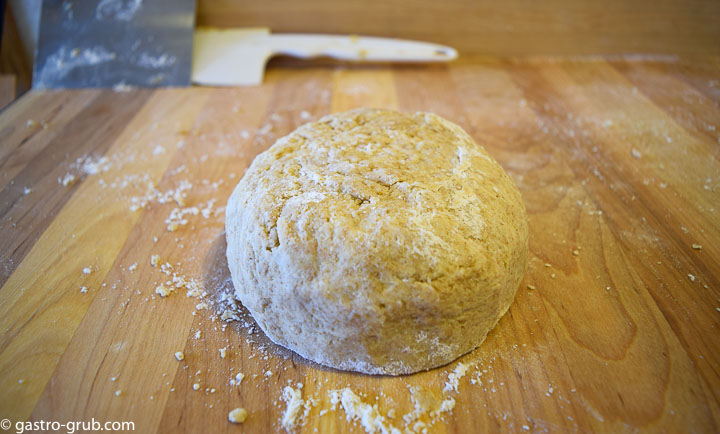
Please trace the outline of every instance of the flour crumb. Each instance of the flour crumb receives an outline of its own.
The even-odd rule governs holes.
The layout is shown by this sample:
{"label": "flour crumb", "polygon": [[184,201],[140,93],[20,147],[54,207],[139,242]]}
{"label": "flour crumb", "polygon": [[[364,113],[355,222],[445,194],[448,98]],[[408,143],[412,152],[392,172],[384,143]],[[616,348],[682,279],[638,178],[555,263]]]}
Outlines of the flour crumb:
{"label": "flour crumb", "polygon": [[637,159],[641,159],[642,157],[642,153],[636,149],[634,148],[632,148],[631,153],[633,157]]}
{"label": "flour crumb", "polygon": [[31,193],[32,191],[33,190],[29,187],[24,187],[23,191],[23,195],[27,195]]}
{"label": "flour crumb", "polygon": [[697,277],[692,274],[688,273],[687,275],[691,282],[695,282],[696,278]]}
{"label": "flour crumb", "polygon": [[462,363],[458,363],[453,372],[448,375],[448,380],[445,384],[444,391],[453,391],[457,392],[457,389],[460,379],[465,376],[469,367],[467,364]]}
{"label": "flour crumb", "polygon": [[230,383],[231,386],[239,386],[242,382],[245,376],[243,373],[237,373],[234,378],[231,378]]}
{"label": "flour crumb", "polygon": [[414,410],[402,417],[404,421],[409,424],[427,414],[431,418],[439,417],[443,413],[452,411],[455,406],[455,400],[451,397],[446,396],[442,397],[432,390],[419,387],[411,387],[411,399],[414,405]]}
{"label": "flour crumb", "polygon": [[528,290],[536,290],[536,287],[534,285],[530,284],[528,284],[527,287]]}
{"label": "flour crumb", "polygon": [[176,351],[174,355],[177,361],[183,361],[185,357],[183,352],[181,351]]}
{"label": "flour crumb", "polygon": [[229,412],[228,417],[229,422],[234,423],[243,423],[246,419],[248,414],[246,410],[243,408],[236,408]]}
{"label": "flour crumb", "polygon": [[136,270],[138,265],[136,261],[135,263],[134,263],[128,267],[128,271],[130,272],[134,272]]}
{"label": "flour crumb", "polygon": [[227,347],[222,347],[224,348],[220,348],[219,351],[221,359],[225,359],[227,354]]}
{"label": "flour crumb", "polygon": [[159,255],[155,254],[156,255],[152,255],[151,258],[150,262],[152,267],[157,267],[159,263],[160,259]]}
{"label": "flour crumb", "polygon": [[221,316],[221,320],[226,322],[239,321],[240,318],[237,315],[234,311],[230,309],[227,309],[222,312]]}
{"label": "flour crumb", "polygon": [[92,267],[86,267],[82,269],[83,274],[88,275],[92,273]]}
{"label": "flour crumb", "polygon": [[115,394],[116,397],[118,397],[122,395],[122,390],[118,389],[120,390],[116,390],[114,394]]}
{"label": "flour crumb", "polygon": [[698,250],[702,250],[702,245],[695,243],[693,243],[692,246],[693,249]]}
{"label": "flour crumb", "polygon": [[81,294],[82,293],[86,293],[88,292],[88,288],[86,286],[82,286],[80,289]]}
{"label": "flour crumb", "polygon": [[376,404],[372,406],[362,401],[363,400],[349,388],[330,391],[331,402],[335,407],[339,402],[346,414],[347,421],[359,421],[362,427],[369,433],[380,432],[384,434],[389,433],[396,434],[400,434],[401,431],[394,427],[386,421],[385,417],[381,415]]}
{"label": "flour crumb", "polygon": [[110,163],[108,158],[104,156],[100,157],[87,157],[82,163],[81,167],[84,172],[89,175],[94,175],[99,173],[108,171],[111,167],[111,163]]}
{"label": "flour crumb", "polygon": [[282,419],[281,424],[284,428],[289,430],[291,428],[295,425],[300,414],[301,409],[303,409],[304,403],[302,396],[302,383],[298,383],[297,388],[294,388],[290,386],[286,386],[283,391],[282,399],[286,402],[287,406]]}
{"label": "flour crumb", "polygon": [[58,178],[58,183],[66,187],[72,186],[77,180],[74,174],[68,173],[61,178]]}
{"label": "flour crumb", "polygon": [[155,293],[159,295],[164,298],[169,296],[173,291],[174,293],[174,288],[172,287],[168,287],[164,285],[158,285],[155,290]]}
{"label": "flour crumb", "polygon": [[200,388],[201,387],[199,383],[194,383],[192,387],[194,391],[198,391]]}

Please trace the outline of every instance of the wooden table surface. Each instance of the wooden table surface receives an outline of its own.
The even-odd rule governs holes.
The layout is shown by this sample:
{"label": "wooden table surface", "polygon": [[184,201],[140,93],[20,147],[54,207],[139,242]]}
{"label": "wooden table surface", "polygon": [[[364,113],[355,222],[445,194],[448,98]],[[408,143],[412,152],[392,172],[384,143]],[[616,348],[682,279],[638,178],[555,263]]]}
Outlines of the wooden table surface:
{"label": "wooden table surface", "polygon": [[[362,421],[349,421],[343,405],[332,406],[329,392],[348,387],[384,418],[384,426],[407,430],[427,428],[429,432],[547,431],[616,432],[639,430],[719,432],[720,424],[720,58],[688,59],[481,59],[449,66],[272,68],[262,86],[253,88],[30,92],[0,113],[0,417],[12,421],[133,421],[137,432],[270,432],[283,430],[284,386],[300,389],[306,406],[289,432],[364,432]],[[529,213],[531,262],[511,309],[480,348],[445,367],[404,377],[374,377],[322,368],[272,344],[242,311],[238,322],[220,320],[230,286],[224,252],[224,204],[253,157],[305,121],[360,106],[432,111],[461,125],[501,163],[519,186]],[[435,414],[411,413],[420,396],[431,404],[454,398],[455,409]],[[167,298],[156,296],[155,287],[172,278],[186,282]],[[240,406],[250,414],[242,426],[228,423],[228,412]],[[458,366],[468,368],[455,389],[444,386]],[[246,376],[239,386],[228,383],[239,371]],[[159,255],[160,265],[151,266],[152,255]]]}

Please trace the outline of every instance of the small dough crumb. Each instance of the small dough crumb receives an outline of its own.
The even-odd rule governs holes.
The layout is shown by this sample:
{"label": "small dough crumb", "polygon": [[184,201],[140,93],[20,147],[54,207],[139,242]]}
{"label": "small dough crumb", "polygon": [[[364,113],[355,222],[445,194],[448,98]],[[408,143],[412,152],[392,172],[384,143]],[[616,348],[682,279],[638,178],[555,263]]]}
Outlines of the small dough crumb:
{"label": "small dough crumb", "polygon": [[236,408],[228,413],[228,420],[232,423],[243,423],[246,419],[248,414],[246,410],[243,408]]}
{"label": "small dough crumb", "polygon": [[76,175],[70,174],[72,173],[67,173],[64,177],[60,178],[58,178],[58,183],[66,187],[72,186],[77,180],[75,176]]}
{"label": "small dough crumb", "polygon": [[445,384],[444,391],[453,391],[457,392],[457,389],[460,379],[465,376],[469,367],[467,364],[462,363],[458,363],[456,367],[453,372],[448,375],[448,380]]}
{"label": "small dough crumb", "polygon": [[174,288],[172,287],[167,287],[164,285],[160,285],[156,287],[155,292],[157,294],[164,298],[164,297],[168,297],[174,290]]}
{"label": "small dough crumb", "polygon": [[347,421],[359,421],[366,432],[371,433],[377,432],[388,433],[401,433],[398,429],[388,423],[386,419],[378,410],[377,404],[372,406],[362,401],[362,399],[349,388],[345,388],[340,390],[334,390],[330,392],[332,406],[336,406],[339,402],[346,414]]}
{"label": "small dough crumb", "polygon": [[297,389],[290,386],[286,386],[283,391],[283,400],[287,403],[287,407],[283,416],[281,423],[284,428],[289,429],[295,425],[304,403],[302,397],[301,383],[299,383]]}
{"label": "small dough crumb", "polygon": [[174,355],[177,361],[183,361],[185,356],[184,357],[184,353],[181,351],[176,351]]}
{"label": "small dough crumb", "polygon": [[159,255],[152,255],[150,260],[151,266],[156,267],[158,266],[160,259]]}
{"label": "small dough crumb", "polygon": [[195,390],[196,391],[200,389],[200,384],[198,383],[194,383],[193,386],[193,390]]}

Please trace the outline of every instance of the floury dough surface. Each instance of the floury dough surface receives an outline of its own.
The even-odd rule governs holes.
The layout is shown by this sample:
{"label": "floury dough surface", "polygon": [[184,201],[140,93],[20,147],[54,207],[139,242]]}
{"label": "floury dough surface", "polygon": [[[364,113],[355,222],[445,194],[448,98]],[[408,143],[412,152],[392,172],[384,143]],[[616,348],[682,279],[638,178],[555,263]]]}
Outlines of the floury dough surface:
{"label": "floury dough surface", "polygon": [[306,358],[333,368],[376,374],[406,374],[443,365],[479,346],[509,307],[526,269],[528,254],[527,216],[518,190],[503,169],[457,125],[429,113],[406,114],[385,110],[360,109],[328,116],[299,128],[256,157],[228,201],[226,222],[228,263],[237,295],[269,338]]}

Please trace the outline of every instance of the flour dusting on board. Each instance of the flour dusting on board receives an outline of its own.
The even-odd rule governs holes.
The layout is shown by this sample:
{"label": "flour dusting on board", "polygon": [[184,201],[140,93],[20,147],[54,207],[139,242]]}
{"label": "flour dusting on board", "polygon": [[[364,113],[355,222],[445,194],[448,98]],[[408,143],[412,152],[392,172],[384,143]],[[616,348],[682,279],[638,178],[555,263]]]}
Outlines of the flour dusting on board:
{"label": "flour dusting on board", "polygon": [[[189,143],[202,146],[203,152],[195,158],[199,165],[231,155],[242,158],[242,152],[228,144],[241,140],[269,142],[293,127],[284,116],[274,114],[251,135],[244,128],[234,136],[216,137],[197,132],[183,132],[174,143],[156,143],[144,150],[127,154],[85,155],[68,166],[68,188],[76,181],[96,183],[103,189],[123,197],[130,213],[157,213],[166,225],[153,228],[154,242],[159,248],[149,252],[146,258],[135,258],[124,268],[129,272],[142,271],[153,275],[149,288],[136,290],[147,302],[178,303],[178,295],[194,298],[191,314],[198,318],[190,333],[192,343],[182,350],[174,349],[167,355],[181,364],[187,390],[206,395],[208,410],[220,404],[211,398],[226,389],[263,389],[279,381],[288,369],[287,361],[295,357],[292,353],[273,344],[264,335],[251,316],[236,299],[225,261],[223,241],[213,248],[212,242],[223,240],[224,204],[227,195],[240,176],[240,171],[232,172],[225,177],[212,179],[192,176],[193,167],[182,164],[170,167],[160,186],[147,173],[126,171],[140,160],[152,164],[167,164],[175,153],[187,152]],[[372,403],[358,391],[351,388],[331,389],[331,385],[312,381],[312,393],[306,393],[302,383],[287,383],[276,398],[278,416],[276,428],[292,431],[312,418],[329,417],[331,411],[343,411],[350,422],[357,423],[367,432],[425,432],[453,411],[459,403],[465,375],[481,375],[474,362],[461,362],[442,374],[448,379],[442,389],[420,388],[407,383],[408,407],[399,406],[381,393],[374,398],[383,400]],[[237,365],[221,376],[202,365],[196,355],[209,349],[221,360]],[[245,405],[242,412],[231,413],[228,421],[251,423],[254,409]],[[171,260],[163,254],[162,245],[167,245],[168,236],[182,260]],[[239,373],[239,358],[260,361],[261,371],[252,372],[250,363]],[[240,334],[247,349],[239,354],[239,348],[224,333]],[[299,123],[312,116],[306,111],[293,114]],[[207,263],[210,267],[200,276],[194,263]],[[168,381],[166,385],[171,392],[179,393],[178,386]],[[209,252],[216,256],[198,257],[192,252]],[[197,231],[214,235],[198,238]],[[121,282],[111,284],[115,291]],[[188,273],[184,268],[197,270]]]}
{"label": "flour dusting on board", "polygon": [[[109,291],[122,291],[127,299],[113,315],[134,307],[131,297],[139,296],[160,312],[184,312],[195,317],[186,341],[165,355],[179,365],[176,378],[163,379],[161,385],[172,393],[196,393],[211,414],[234,423],[252,424],[254,414],[271,413],[276,416],[271,429],[293,431],[323,417],[341,417],[366,432],[432,432],[433,427],[457,412],[482,411],[499,427],[512,431],[578,430],[578,423],[569,415],[567,425],[556,426],[532,417],[533,410],[508,406],[506,410],[490,410],[484,403],[490,399],[506,399],[511,386],[538,397],[540,404],[562,408],[577,402],[598,423],[606,422],[601,412],[578,394],[574,384],[557,381],[564,376],[552,367],[538,368],[535,374],[548,377],[536,391],[516,378],[498,373],[515,371],[508,365],[521,361],[534,369],[542,364],[535,348],[509,343],[505,336],[489,338],[483,349],[435,371],[437,382],[416,381],[414,376],[381,380],[393,385],[393,397],[386,396],[382,389],[362,388],[334,379],[335,372],[326,373],[324,381],[309,374],[299,385],[295,365],[302,364],[309,372],[317,367],[270,342],[246,310],[235,298],[224,258],[224,203],[252,155],[300,123],[318,116],[300,109],[266,116],[255,128],[245,125],[221,133],[179,129],[172,138],[129,153],[87,154],[68,164],[57,182],[67,188],[77,188],[78,198],[98,200],[84,194],[83,186],[93,183],[122,200],[121,207],[135,219],[144,219],[142,236],[154,240],[153,248],[140,257],[126,257],[124,280],[102,282]],[[528,309],[539,309],[552,280],[564,282],[563,267],[583,259],[589,250],[575,240],[558,238],[560,258],[535,259],[531,264],[534,279],[520,296],[527,297]],[[623,152],[637,163],[659,165],[658,155],[684,139],[670,125],[648,124],[633,127],[645,134],[642,141],[629,140]],[[580,117],[562,121],[540,120],[535,126],[539,134],[548,134],[582,142],[589,140],[585,133],[592,129],[610,134],[624,121],[604,115],[596,118]],[[582,192],[588,182],[608,182],[607,167],[599,166],[576,189],[541,184],[552,191],[552,200],[565,201],[583,217],[604,218],[608,215]],[[710,249],[698,229],[684,226],[677,231],[694,240],[687,244],[692,254],[705,255]],[[115,385],[107,392],[122,400],[135,385],[114,374],[106,380]],[[272,408],[253,408],[238,395],[271,392]],[[708,194],[717,191],[720,176],[692,173]],[[652,230],[639,223],[638,230],[626,236],[652,243],[662,242]],[[668,191],[674,188],[671,180],[649,177],[643,186]],[[708,285],[698,270],[683,270],[680,277],[694,285]],[[612,298],[623,288],[601,278],[597,285]],[[138,161],[165,167],[162,178],[150,175]],[[100,282],[81,281],[85,298],[101,287]],[[576,156],[586,159],[605,150],[593,144]],[[103,279],[94,262],[90,273],[78,272],[82,279]],[[516,181],[530,190],[536,179],[519,177]],[[622,191],[622,184],[609,184],[609,191]],[[552,164],[556,156],[549,156],[541,164]],[[229,170],[218,170],[225,164],[236,164]],[[521,159],[512,164],[534,164]],[[238,104],[236,112],[250,110]],[[158,122],[151,130],[164,127]],[[212,370],[206,360],[213,359]],[[127,167],[141,167],[127,172]],[[230,399],[233,406],[224,408]]]}

